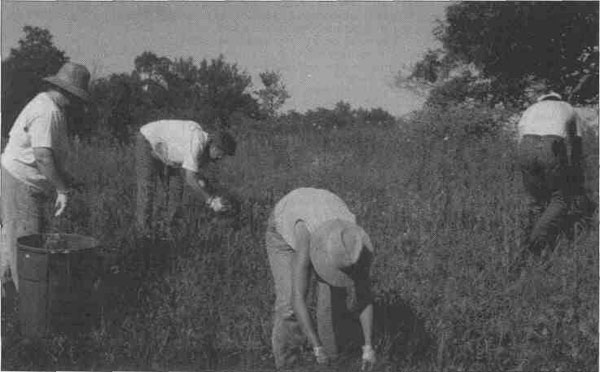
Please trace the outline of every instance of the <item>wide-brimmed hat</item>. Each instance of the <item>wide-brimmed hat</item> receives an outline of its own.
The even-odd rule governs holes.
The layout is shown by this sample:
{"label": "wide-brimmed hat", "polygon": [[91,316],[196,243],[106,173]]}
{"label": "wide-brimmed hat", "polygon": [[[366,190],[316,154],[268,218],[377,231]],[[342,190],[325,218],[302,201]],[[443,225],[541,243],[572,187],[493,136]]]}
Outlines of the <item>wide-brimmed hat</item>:
{"label": "wide-brimmed hat", "polygon": [[61,68],[56,75],[44,78],[43,80],[56,86],[72,94],[86,102],[90,102],[90,95],[88,92],[88,86],[90,79],[90,74],[87,68],[83,65],[69,62],[66,62]]}
{"label": "wide-brimmed hat", "polygon": [[559,94],[555,92],[549,92],[551,93],[544,94],[539,97],[538,97],[537,101],[540,102],[546,100],[553,99],[558,100],[562,100],[562,96]]}
{"label": "wide-brimmed hat", "polygon": [[374,253],[374,249],[369,237],[363,229],[354,223],[338,219],[334,219],[324,223],[311,235],[310,250],[310,259],[316,272],[322,280],[334,287],[345,287],[355,284],[356,278],[368,279],[370,265]]}

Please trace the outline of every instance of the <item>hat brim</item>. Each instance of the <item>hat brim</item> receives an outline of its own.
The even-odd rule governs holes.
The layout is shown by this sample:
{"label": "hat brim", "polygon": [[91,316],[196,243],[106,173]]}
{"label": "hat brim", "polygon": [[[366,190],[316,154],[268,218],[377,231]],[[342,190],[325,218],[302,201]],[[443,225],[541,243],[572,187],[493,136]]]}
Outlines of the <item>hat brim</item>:
{"label": "hat brim", "polygon": [[539,102],[546,100],[553,99],[558,100],[562,100],[562,96],[560,94],[553,92],[551,93],[545,94],[539,97],[537,100]]}
{"label": "hat brim", "polygon": [[64,90],[74,95],[82,100],[87,103],[91,102],[91,97],[87,91],[71,85],[64,81],[54,76],[53,76],[42,79],[43,80]]}
{"label": "hat brim", "polygon": [[[334,234],[339,234],[342,229],[349,227],[355,227],[355,223],[341,220],[332,220],[322,225],[314,235],[314,239],[311,239],[309,254],[313,268],[319,277],[328,284],[335,287],[346,287],[355,283],[355,279],[347,273],[337,268],[331,257],[320,243],[327,239],[324,235],[326,230]],[[373,248],[369,238],[365,232],[363,243],[363,248],[373,253]],[[367,271],[367,280],[368,278],[368,269]]]}
{"label": "hat brim", "polygon": [[342,271],[335,268],[332,262],[330,262],[330,257],[321,249],[311,247],[310,254],[311,262],[316,273],[323,281],[332,286],[337,287],[346,287],[353,284],[354,282],[350,276]]}

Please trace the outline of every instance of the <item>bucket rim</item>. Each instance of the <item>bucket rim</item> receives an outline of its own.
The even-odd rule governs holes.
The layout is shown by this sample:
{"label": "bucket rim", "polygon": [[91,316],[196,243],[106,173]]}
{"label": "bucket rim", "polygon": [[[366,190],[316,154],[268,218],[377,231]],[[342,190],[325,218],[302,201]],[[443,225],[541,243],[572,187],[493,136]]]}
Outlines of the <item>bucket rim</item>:
{"label": "bucket rim", "polygon": [[[101,248],[100,241],[93,237],[85,235],[73,233],[40,233],[36,234],[31,234],[22,236],[17,239],[17,247],[19,250],[37,253],[69,253],[97,249]],[[38,240],[45,241],[45,237],[73,238],[86,243],[80,247],[66,249],[46,248],[33,245],[32,241]]]}

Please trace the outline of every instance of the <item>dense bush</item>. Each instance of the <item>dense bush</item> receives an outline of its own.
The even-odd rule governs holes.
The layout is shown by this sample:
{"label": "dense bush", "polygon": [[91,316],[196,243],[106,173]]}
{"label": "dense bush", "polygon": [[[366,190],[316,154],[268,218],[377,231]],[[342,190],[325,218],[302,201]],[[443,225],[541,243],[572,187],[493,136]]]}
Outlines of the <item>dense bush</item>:
{"label": "dense bush", "polygon": [[[424,112],[402,126],[381,128],[358,126],[332,131],[306,130],[290,133],[254,129],[240,137],[239,153],[221,165],[218,178],[245,199],[239,221],[217,221],[198,205],[190,204],[180,227],[158,226],[164,239],[150,244],[134,240],[130,230],[134,206],[134,172],[131,147],[102,140],[76,143],[71,169],[89,186],[78,196],[66,217],[53,223],[55,229],[85,233],[103,240],[107,253],[106,302],[102,327],[93,334],[72,338],[57,335],[34,352],[20,345],[11,319],[3,321],[3,369],[127,368],[176,368],[195,369],[218,365],[230,368],[234,356],[247,366],[270,366],[270,319],[274,293],[263,240],[267,216],[274,203],[291,189],[302,186],[324,187],[343,197],[373,239],[377,252],[373,270],[377,309],[377,346],[381,360],[376,370],[421,370],[472,371],[495,370],[545,371],[588,371],[597,369],[598,347],[598,230],[571,242],[563,239],[547,264],[529,263],[519,274],[508,270],[521,247],[524,196],[515,162],[514,140],[497,126],[507,113],[498,110],[453,108],[443,111]],[[597,154],[587,158],[588,185],[595,190],[598,183]],[[588,153],[598,154],[597,141],[589,141]]]}

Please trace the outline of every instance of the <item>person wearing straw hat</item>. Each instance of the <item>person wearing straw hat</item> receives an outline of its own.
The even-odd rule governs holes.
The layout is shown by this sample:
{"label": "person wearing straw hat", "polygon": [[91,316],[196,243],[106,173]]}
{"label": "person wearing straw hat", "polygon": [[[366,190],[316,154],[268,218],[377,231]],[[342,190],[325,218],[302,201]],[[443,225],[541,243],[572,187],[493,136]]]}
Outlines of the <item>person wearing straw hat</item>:
{"label": "person wearing straw hat", "polygon": [[530,252],[537,256],[552,246],[557,236],[568,221],[567,216],[570,205],[574,216],[579,215],[583,221],[590,218],[595,208],[586,194],[584,187],[582,136],[582,126],[576,110],[555,91],[541,95],[523,114],[518,124],[518,148],[519,160],[524,186],[531,199],[529,206],[530,222],[532,226],[527,238],[525,253]]}
{"label": "person wearing straw hat", "polygon": [[148,236],[152,231],[152,218],[156,185],[159,184],[165,192],[170,223],[174,224],[183,196],[184,181],[195,194],[199,195],[214,212],[224,213],[229,212],[233,209],[233,201],[217,195],[200,170],[209,163],[219,161],[225,156],[234,156],[237,144],[234,138],[230,133],[223,131],[208,134],[197,122],[187,120],[160,120],[143,125],[138,132],[136,140],[137,202],[137,229],[140,234]]}
{"label": "person wearing straw hat", "polygon": [[69,151],[67,121],[72,112],[90,101],[88,89],[90,73],[84,65],[73,63],[65,63],[56,75],[44,78],[47,89],[34,97],[21,111],[9,133],[9,138],[1,158],[2,185],[1,212],[2,231],[0,249],[0,267],[2,280],[5,284],[9,274],[18,291],[18,280],[16,248],[16,239],[24,235],[41,233],[43,229],[43,210],[45,203],[51,200],[55,194],[55,216],[60,216],[69,204],[69,195],[77,183],[64,167],[66,158]]}
{"label": "person wearing straw hat", "polygon": [[[275,206],[268,221],[266,235],[266,247],[275,287],[274,323],[272,333],[272,347],[277,369],[288,367],[297,362],[305,335],[311,344],[317,363],[326,364],[337,356],[339,341],[341,317],[349,311],[358,316],[364,340],[362,360],[364,369],[370,368],[375,362],[375,353],[372,347],[373,309],[370,287],[369,272],[374,253],[373,246],[366,232],[356,224],[356,219],[342,200],[330,191],[313,188],[298,188],[285,195]],[[317,322],[318,333],[314,328],[307,309],[306,297],[311,273],[316,274],[318,287]]]}

